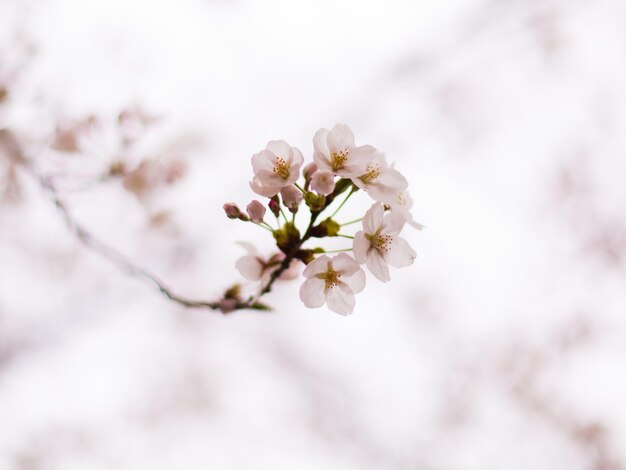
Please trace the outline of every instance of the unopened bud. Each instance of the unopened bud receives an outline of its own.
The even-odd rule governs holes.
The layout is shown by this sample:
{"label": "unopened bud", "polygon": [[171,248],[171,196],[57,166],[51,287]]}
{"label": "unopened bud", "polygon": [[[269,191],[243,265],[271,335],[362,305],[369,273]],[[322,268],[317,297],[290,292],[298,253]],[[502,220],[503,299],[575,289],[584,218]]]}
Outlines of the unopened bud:
{"label": "unopened bud", "polygon": [[249,221],[248,217],[244,214],[243,214],[236,204],[232,203],[225,203],[223,208],[228,218],[233,219],[238,219],[244,221]]}
{"label": "unopened bud", "polygon": [[318,171],[318,167],[316,163],[315,162],[311,162],[304,167],[302,171],[304,177],[306,181],[309,181],[315,172]]}
{"label": "unopened bud", "polygon": [[248,215],[253,222],[258,223],[262,222],[265,214],[266,213],[266,209],[263,204],[256,200],[253,200],[248,204],[246,208]]}
{"label": "unopened bud", "polygon": [[277,195],[274,195],[270,200],[268,204],[269,210],[273,213],[276,218],[278,218],[280,213],[280,206],[279,199]]}
{"label": "unopened bud", "polygon": [[311,180],[311,188],[319,194],[325,195],[329,195],[334,191],[335,187],[335,178],[334,174],[330,171],[326,170],[318,170],[312,175]]}
{"label": "unopened bud", "polygon": [[282,197],[284,205],[293,213],[297,212],[299,206],[303,199],[303,196],[300,190],[298,190],[295,186],[291,185],[282,188],[280,193]]}

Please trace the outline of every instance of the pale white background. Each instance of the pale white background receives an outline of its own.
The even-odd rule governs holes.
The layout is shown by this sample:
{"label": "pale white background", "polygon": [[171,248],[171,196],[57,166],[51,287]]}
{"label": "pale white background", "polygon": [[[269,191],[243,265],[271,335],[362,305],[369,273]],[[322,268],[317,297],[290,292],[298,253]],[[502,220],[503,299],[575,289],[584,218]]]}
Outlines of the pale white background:
{"label": "pale white background", "polygon": [[[28,174],[0,159],[0,466],[10,469],[419,469],[450,470],[517,469],[618,470],[626,467],[626,211],[626,5],[623,1],[521,0],[371,1],[173,1],[1,0],[0,5],[0,82],[10,93],[0,108],[0,126],[18,134],[39,172],[57,177],[73,215],[95,234],[187,296],[211,299],[239,279],[233,264],[244,252],[233,242],[248,239],[269,253],[272,244],[267,232],[224,218],[221,207],[225,201],[250,202],[250,156],[271,139],[284,138],[310,158],[314,131],[341,121],[351,125],[359,142],[380,147],[411,182],[415,216],[427,229],[405,233],[418,254],[414,267],[392,271],[392,281],[384,285],[370,277],[351,318],[302,307],[297,297],[298,282],[279,285],[268,298],[273,314],[241,312],[229,316],[181,308],[77,243],[46,194]],[[182,163],[183,177],[138,197],[117,178],[100,179],[120,153],[116,120],[121,110],[139,108],[156,117],[126,160],[131,169],[144,160]],[[69,125],[92,114],[100,124],[75,155],[51,150],[55,127]],[[369,201],[360,193],[343,219],[358,217]]]}

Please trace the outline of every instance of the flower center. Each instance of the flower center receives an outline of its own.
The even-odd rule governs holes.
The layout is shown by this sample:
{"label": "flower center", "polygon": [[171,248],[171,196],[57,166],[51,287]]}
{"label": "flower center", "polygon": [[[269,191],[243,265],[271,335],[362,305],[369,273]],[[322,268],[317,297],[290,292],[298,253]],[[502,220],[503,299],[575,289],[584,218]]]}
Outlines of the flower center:
{"label": "flower center", "polygon": [[379,233],[374,234],[367,234],[365,235],[372,247],[380,251],[387,252],[390,250],[393,239],[392,235],[383,235]]}
{"label": "flower center", "polygon": [[274,165],[273,172],[282,178],[282,179],[286,180],[290,177],[289,167],[285,160],[281,157],[276,157]]}
{"label": "flower center", "polygon": [[323,274],[323,279],[325,282],[325,289],[327,290],[332,289],[337,286],[340,282],[341,274],[335,271],[330,267],[327,272]]}
{"label": "flower center", "polygon": [[344,149],[338,152],[332,152],[331,156],[332,162],[332,168],[334,172],[338,170],[343,169],[345,163],[348,159],[349,155],[349,149]]}
{"label": "flower center", "polygon": [[358,178],[365,184],[369,184],[380,176],[381,170],[380,172],[380,167],[378,163],[373,164],[369,164],[366,169],[366,173]]}

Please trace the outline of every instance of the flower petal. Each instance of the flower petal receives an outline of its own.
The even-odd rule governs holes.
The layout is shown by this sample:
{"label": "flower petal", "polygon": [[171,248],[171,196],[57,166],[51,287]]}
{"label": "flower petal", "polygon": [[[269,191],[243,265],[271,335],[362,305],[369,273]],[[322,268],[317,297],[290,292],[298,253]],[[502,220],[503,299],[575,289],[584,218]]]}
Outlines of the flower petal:
{"label": "flower petal", "polygon": [[352,276],[346,277],[342,277],[342,281],[346,283],[351,289],[354,294],[360,293],[364,288],[366,283],[366,279],[365,272],[361,269],[357,270]]}
{"label": "flower petal", "polygon": [[354,294],[348,285],[342,282],[333,288],[328,290],[326,294],[326,302],[329,309],[341,315],[348,315],[353,312],[355,304],[355,298]]}
{"label": "flower petal", "polygon": [[314,150],[315,153],[319,153],[327,156],[330,154],[327,143],[328,129],[322,128],[315,133],[313,140]]}
{"label": "flower petal", "polygon": [[[267,143],[266,149],[270,151],[274,154],[274,157],[278,157],[282,158],[287,162],[291,155],[291,147],[286,141],[282,140],[272,140]],[[272,162],[274,160],[272,157]]]}
{"label": "flower petal", "polygon": [[339,152],[345,149],[349,150],[355,148],[355,141],[353,132],[347,125],[338,123],[329,131],[326,139],[329,152]]}
{"label": "flower petal", "polygon": [[269,186],[263,185],[261,181],[258,177],[254,177],[250,184],[251,189],[256,193],[262,196],[267,197],[271,197],[277,194],[280,190],[280,186]]}
{"label": "flower petal", "polygon": [[333,257],[331,261],[332,263],[332,269],[341,275],[351,276],[360,269],[359,264],[352,257],[345,253],[341,253]]}
{"label": "flower petal", "polygon": [[325,273],[328,269],[328,265],[330,258],[326,255],[322,255],[317,258],[308,264],[306,268],[304,269],[303,274],[308,279],[315,278],[315,275]]}
{"label": "flower petal", "polygon": [[402,211],[392,211],[386,215],[385,215],[383,224],[384,226],[380,234],[386,235],[390,235],[394,237],[401,231],[407,221],[406,217],[406,213]]}
{"label": "flower petal", "polygon": [[366,264],[370,272],[378,279],[383,282],[388,282],[390,279],[389,269],[387,263],[379,251],[375,249],[371,249],[367,255]]}
{"label": "flower petal", "polygon": [[399,237],[395,237],[391,244],[390,250],[385,254],[385,258],[388,264],[397,268],[407,267],[413,263],[416,257],[416,252],[411,248],[406,240]]}
{"label": "flower petal", "polygon": [[235,265],[236,268],[244,278],[255,281],[260,280],[263,273],[263,266],[260,261],[258,257],[253,255],[247,255],[238,259]]}
{"label": "flower petal", "polygon": [[300,298],[306,307],[311,308],[318,308],[325,304],[324,287],[325,283],[322,279],[306,279],[300,288],[299,293]]}
{"label": "flower petal", "polygon": [[360,231],[355,234],[353,242],[353,252],[355,259],[359,264],[363,264],[366,262],[367,252],[371,245],[369,241],[367,240],[363,231]]}
{"label": "flower petal", "polygon": [[365,233],[374,234],[381,226],[383,222],[384,210],[384,206],[380,203],[375,203],[366,213],[363,218],[363,226]]}

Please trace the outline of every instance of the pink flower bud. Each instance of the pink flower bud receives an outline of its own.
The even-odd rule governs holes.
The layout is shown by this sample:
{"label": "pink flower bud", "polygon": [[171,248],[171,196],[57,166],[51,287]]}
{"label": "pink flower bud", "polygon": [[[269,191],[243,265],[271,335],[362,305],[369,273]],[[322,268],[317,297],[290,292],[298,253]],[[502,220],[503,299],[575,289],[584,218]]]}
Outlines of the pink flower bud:
{"label": "pink flower bud", "polygon": [[256,200],[252,200],[247,206],[246,209],[249,216],[252,221],[256,223],[259,223],[263,221],[263,218],[266,212],[266,209],[263,204]]}
{"label": "pink flower bud", "polygon": [[311,162],[303,168],[303,175],[305,179],[305,180],[309,181],[314,173],[318,170],[318,166],[315,162]]}
{"label": "pink flower bud", "polygon": [[249,220],[247,216],[241,212],[237,205],[233,203],[228,203],[224,204],[223,208],[228,218],[233,219],[238,219],[246,221]]}
{"label": "pink flower bud", "polygon": [[281,189],[280,193],[282,197],[283,203],[290,211],[294,212],[298,210],[298,205],[302,202],[303,198],[302,192],[295,187],[296,186],[290,185],[292,186],[287,186]]}
{"label": "pink flower bud", "polygon": [[280,205],[277,196],[273,196],[270,200],[268,204],[268,206],[275,217],[278,217],[280,213]]}
{"label": "pink flower bud", "polygon": [[313,175],[311,179],[311,189],[315,190],[318,194],[327,195],[331,194],[334,190],[335,186],[334,174],[330,171],[326,170],[317,170]]}

